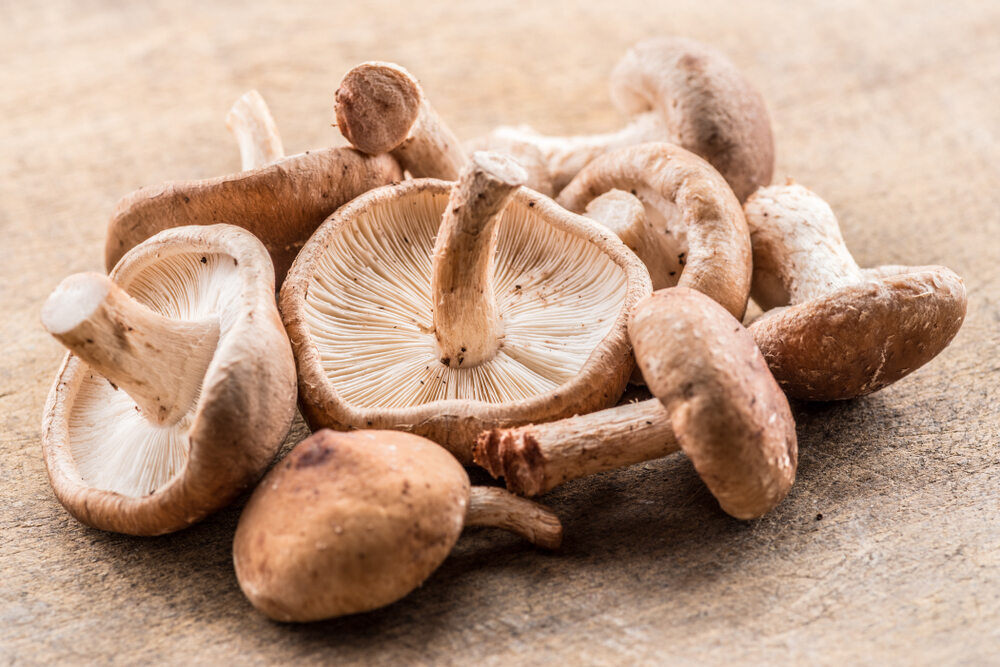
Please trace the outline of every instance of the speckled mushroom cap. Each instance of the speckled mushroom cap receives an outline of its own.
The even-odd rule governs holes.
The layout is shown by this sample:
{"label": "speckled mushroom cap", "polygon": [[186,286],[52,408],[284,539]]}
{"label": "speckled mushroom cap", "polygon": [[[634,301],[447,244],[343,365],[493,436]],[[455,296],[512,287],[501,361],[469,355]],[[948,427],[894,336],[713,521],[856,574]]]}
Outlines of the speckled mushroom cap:
{"label": "speckled mushroom cap", "polygon": [[693,290],[680,287],[656,291],[637,305],[628,327],[641,371],[649,388],[665,407],[676,439],[724,510],[736,518],[752,518],[764,514],[784,498],[794,481],[797,459],[797,439],[789,405],[749,332],[716,302]]}
{"label": "speckled mushroom cap", "polygon": [[611,405],[623,391],[633,366],[626,330],[627,313],[650,289],[648,273],[616,237],[594,222],[568,212],[544,196],[524,188],[514,189],[498,218],[486,281],[493,288],[502,337],[494,357],[476,366],[463,365],[461,353],[444,359],[437,348],[431,280],[435,239],[452,190],[452,183],[420,178],[371,191],[340,209],[319,228],[297,259],[281,292],[281,310],[298,362],[301,409],[312,427],[400,429],[423,435],[445,446],[462,461],[469,461],[477,433],[487,427],[550,420]]}
{"label": "speckled mushroom cap", "polygon": [[[161,374],[190,372],[188,358],[205,356],[204,375],[176,379],[189,389],[190,404],[165,406],[163,416],[144,412],[125,390],[89,368],[78,356],[68,353],[47,400],[43,421],[43,450],[51,484],[60,502],[80,521],[100,529],[143,535],[161,534],[183,528],[228,503],[258,478],[273,458],[288,429],[295,410],[295,369],[291,350],[274,303],[274,270],[265,248],[251,233],[228,224],[203,227],[180,227],[164,231],[127,252],[109,276],[118,288],[108,284],[111,296],[123,289],[129,297],[120,297],[149,318],[177,329],[210,327],[212,336],[186,342],[184,347],[165,345],[133,323],[118,319],[120,311],[111,303],[110,358],[158,367]],[[66,319],[83,316],[78,312],[60,316],[43,310],[43,318],[55,335],[71,328]],[[134,380],[157,403],[156,383],[166,378],[155,376]],[[60,299],[74,311],[90,298],[71,292]],[[96,344],[91,338],[78,341],[85,351]]]}
{"label": "speckled mushroom cap", "polygon": [[548,185],[558,192],[588,163],[609,151],[641,143],[663,141],[678,145],[704,158],[721,173],[741,202],[757,188],[770,182],[774,163],[774,148],[770,120],[763,98],[723,53],[695,40],[678,37],[659,37],[639,42],[628,51],[610,75],[611,102],[631,120],[620,131],[603,134],[558,137],[542,135],[528,127],[500,127],[487,136],[470,142],[471,147],[505,151],[532,165],[540,160],[548,169],[534,169],[529,185],[538,189]]}
{"label": "speckled mushroom cap", "polygon": [[299,444],[263,479],[244,510],[235,535],[233,550],[235,568],[242,589],[254,605],[276,620],[306,621],[366,611],[392,603],[416,588],[444,561],[462,531],[471,487],[465,470],[446,450],[423,438],[400,432],[366,431],[344,434],[323,430]]}
{"label": "speckled mushroom cap", "polygon": [[651,246],[661,249],[656,273],[665,277],[654,281],[654,287],[678,285],[698,290],[714,299],[735,317],[742,318],[748,299],[751,275],[751,251],[749,234],[740,204],[724,179],[705,161],[682,148],[664,143],[649,143],[617,150],[597,158],[585,167],[560,194],[557,201],[571,211],[584,212],[592,201],[610,191],[619,190],[635,195],[644,205]]}
{"label": "speckled mushroom cap", "polygon": [[328,148],[290,156],[258,168],[236,174],[201,180],[175,181],[134,191],[117,202],[108,225],[105,255],[106,268],[110,271],[126,251],[162,230],[185,225],[234,224],[249,230],[263,242],[271,256],[279,286],[298,251],[320,223],[341,205],[366,191],[402,179],[402,171],[390,155],[369,156],[350,148]]}
{"label": "speckled mushroom cap", "polygon": [[745,203],[754,249],[754,298],[767,312],[749,327],[779,383],[790,397],[806,400],[844,400],[874,392],[898,380],[931,360],[951,342],[964,320],[967,302],[963,280],[948,268],[940,266],[859,268],[845,246],[835,215],[825,201],[801,185],[791,184],[760,189]]}
{"label": "speckled mushroom cap", "polygon": [[272,618],[283,621],[311,621],[367,611],[395,602],[421,585],[448,555],[466,525],[499,527],[515,532],[542,546],[557,548],[563,531],[557,517],[541,506],[492,487],[471,487],[465,470],[447,451],[429,440],[402,432],[369,430],[338,434],[324,428],[299,444],[261,481],[240,517],[233,544],[233,561],[240,586],[253,605]]}

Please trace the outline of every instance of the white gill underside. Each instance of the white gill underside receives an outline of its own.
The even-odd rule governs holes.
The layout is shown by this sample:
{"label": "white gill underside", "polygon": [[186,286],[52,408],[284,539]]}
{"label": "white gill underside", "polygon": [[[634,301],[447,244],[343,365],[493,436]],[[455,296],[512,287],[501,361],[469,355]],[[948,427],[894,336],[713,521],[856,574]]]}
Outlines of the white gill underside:
{"label": "white gill underside", "polygon": [[515,401],[552,390],[577,374],[597,345],[609,334],[626,296],[626,273],[594,245],[542,222],[530,209],[512,202],[499,223],[494,285],[504,333],[502,346],[494,359],[475,367],[459,368],[441,364],[432,329],[431,284],[431,256],[439,220],[448,197],[422,194],[382,208],[377,218],[369,214],[355,219],[350,230],[341,230],[319,261],[306,300],[306,319],[326,373],[342,400],[358,407],[406,407],[446,399],[474,399],[490,403]]}
{"label": "white gill underside", "polygon": [[[132,497],[141,497],[156,491],[182,470],[187,460],[189,447],[188,434],[195,407],[177,423],[167,426],[159,426],[145,419],[132,399],[124,391],[115,389],[104,377],[87,371],[71,408],[69,424],[71,452],[81,478],[90,486]],[[130,284],[128,291],[135,298],[163,315],[186,320],[202,319],[215,315],[220,318],[220,341],[233,324],[240,286],[233,257],[225,255],[182,254],[164,259],[143,270]]]}

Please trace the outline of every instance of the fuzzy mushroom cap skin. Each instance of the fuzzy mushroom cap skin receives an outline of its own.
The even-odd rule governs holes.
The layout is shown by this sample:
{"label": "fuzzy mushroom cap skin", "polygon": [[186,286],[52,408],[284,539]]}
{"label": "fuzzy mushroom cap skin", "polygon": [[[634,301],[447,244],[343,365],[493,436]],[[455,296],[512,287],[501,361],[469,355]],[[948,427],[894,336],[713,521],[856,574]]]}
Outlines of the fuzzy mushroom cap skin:
{"label": "fuzzy mushroom cap skin", "polygon": [[943,266],[859,268],[845,246],[834,212],[821,198],[802,186],[790,184],[761,189],[747,201],[746,211],[754,246],[754,299],[767,311],[749,327],[780,385],[791,398],[816,401],[845,400],[872,393],[896,381],[930,361],[951,342],[963,323],[968,300],[962,278]]}
{"label": "fuzzy mushroom cap skin", "polygon": [[515,190],[495,226],[496,252],[492,270],[497,310],[502,322],[502,344],[494,357],[477,366],[460,365],[440,358],[433,328],[431,278],[435,239],[453,184],[424,178],[370,191],[339,210],[320,227],[298,257],[281,291],[281,310],[297,359],[302,413],[313,428],[384,428],[410,431],[440,443],[463,462],[470,462],[477,434],[484,429],[560,418],[613,405],[624,389],[634,364],[625,326],[631,306],[651,291],[648,274],[642,264],[613,234],[594,222],[566,211],[547,198],[525,188]]}
{"label": "fuzzy mushroom cap skin", "polygon": [[[294,360],[274,302],[274,272],[265,247],[248,231],[229,225],[170,228],[128,251],[109,277],[135,300],[161,315],[182,320],[218,319],[219,336],[204,376],[188,380],[201,383],[192,406],[174,423],[159,425],[147,420],[131,397],[68,353],[47,400],[43,421],[43,450],[50,481],[58,499],[74,517],[93,528],[138,535],[158,535],[186,527],[227,504],[257,480],[276,453],[294,416],[296,391]],[[133,331],[124,331],[125,350],[139,343],[128,344]]]}
{"label": "fuzzy mushroom cap skin", "polygon": [[403,179],[400,167],[390,155],[369,156],[350,148],[329,148],[295,155],[247,172],[197,181],[175,181],[156,186],[141,188],[119,200],[109,221],[105,252],[106,268],[110,271],[128,250],[162,230],[187,225],[234,224],[249,230],[262,241],[271,255],[279,286],[296,254],[319,224],[337,208],[365,191]]}
{"label": "fuzzy mushroom cap skin", "polygon": [[233,545],[234,564],[241,588],[256,608],[279,621],[310,621],[366,611],[390,604],[417,588],[445,559],[462,532],[470,491],[468,476],[460,464],[440,446],[414,435],[392,431],[361,431],[342,434],[323,429],[304,441],[270,471],[253,494],[240,519]]}
{"label": "fuzzy mushroom cap skin", "polygon": [[636,306],[628,326],[640,368],[650,390],[665,407],[676,439],[722,507],[728,514],[741,519],[760,517],[784,499],[794,481],[797,459],[797,443],[793,418],[786,399],[747,329],[716,303],[695,290],[678,287],[657,291]]}
{"label": "fuzzy mushroom cap skin", "polygon": [[589,163],[558,196],[557,201],[569,210],[583,214],[594,200],[615,189],[634,194],[645,206],[646,230],[656,235],[647,243],[663,254],[655,267],[657,276],[664,273],[678,285],[695,289],[714,299],[735,317],[742,318],[748,301],[752,269],[750,236],[741,206],[725,180],[707,162],[682,148],[664,143],[651,143],[620,149],[606,154]]}
{"label": "fuzzy mushroom cap skin", "polygon": [[660,37],[643,41],[630,48],[609,77],[611,98],[616,108],[631,119],[618,133],[549,138],[525,126],[496,128],[490,135],[470,142],[470,147],[505,151],[531,164],[540,153],[548,173],[533,171],[530,186],[540,190],[549,184],[558,193],[591,161],[610,151],[641,143],[663,141],[678,145],[707,160],[723,175],[741,202],[759,187],[770,182],[774,164],[774,145],[769,115],[762,96],[742,75],[729,59],[719,51],[694,40],[677,37]]}

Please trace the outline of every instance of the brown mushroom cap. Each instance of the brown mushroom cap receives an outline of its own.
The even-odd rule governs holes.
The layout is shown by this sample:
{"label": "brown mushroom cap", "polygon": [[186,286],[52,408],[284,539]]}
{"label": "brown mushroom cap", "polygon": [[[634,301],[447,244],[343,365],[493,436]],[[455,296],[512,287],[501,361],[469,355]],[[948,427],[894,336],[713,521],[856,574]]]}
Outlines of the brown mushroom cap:
{"label": "brown mushroom cap", "polygon": [[444,445],[462,461],[470,461],[476,435],[485,428],[555,419],[612,405],[623,390],[633,366],[625,328],[629,309],[650,290],[647,271],[619,240],[596,223],[566,211],[547,198],[524,188],[516,189],[496,224],[496,250],[492,270],[497,309],[503,325],[503,344],[492,359],[472,368],[439,356],[433,325],[432,251],[453,184],[421,179],[373,190],[340,209],[319,228],[297,258],[281,292],[281,310],[297,358],[302,412],[313,428],[388,428],[412,431]]}
{"label": "brown mushroom cap", "polygon": [[790,397],[805,400],[844,400],[871,393],[895,382],[932,359],[952,341],[964,319],[967,301],[963,280],[952,271],[940,266],[911,267],[891,266],[861,270],[847,250],[836,217],[827,203],[807,188],[793,183],[760,189],[745,204],[747,222],[750,227],[754,258],[753,297],[767,312],[749,327],[780,385]]}
{"label": "brown mushroom cap", "polygon": [[[697,41],[678,37],[661,37],[642,41],[629,49],[610,76],[611,98],[616,107],[630,118],[630,123],[618,132],[568,137],[546,137],[525,126],[496,128],[489,136],[472,141],[471,146],[509,152],[516,157],[534,159],[532,152],[541,154],[548,167],[548,179],[558,193],[587,164],[606,152],[641,143],[663,141],[678,145],[704,158],[721,173],[741,202],[759,187],[770,182],[774,163],[774,146],[769,116],[763,98],[723,53]],[[537,189],[546,180],[533,178],[528,184]]]}
{"label": "brown mushroom cap", "polygon": [[423,438],[402,432],[371,430],[343,433],[321,430],[295,447],[284,460],[272,469],[254,492],[239,521],[233,545],[233,559],[240,586],[254,606],[272,618],[284,621],[310,621],[366,611],[393,603],[421,585],[449,554],[465,525],[487,525],[514,531],[544,546],[556,547],[562,535],[558,519],[543,507],[494,488],[471,487],[465,470],[446,450]]}
{"label": "brown mushroom cap", "polygon": [[797,444],[793,418],[787,401],[748,331],[729,313],[699,292],[681,287],[657,291],[636,306],[628,326],[640,368],[650,390],[666,408],[675,437],[724,510],[736,518],[752,518],[764,514],[784,498],[793,483],[797,464]]}
{"label": "brown mushroom cap", "polygon": [[338,434],[324,429],[301,443],[270,471],[252,496],[239,521],[233,545],[234,563],[241,587],[254,606],[276,620],[307,621],[366,611],[390,604],[419,586],[445,559],[462,532],[470,491],[468,476],[460,464],[442,448],[422,438],[401,432],[371,431]]}
{"label": "brown mushroom cap", "polygon": [[[132,398],[71,354],[66,357],[46,403],[43,424],[43,450],[52,487],[61,503],[81,522],[100,529],[143,535],[161,534],[183,528],[227,504],[257,479],[273,458],[288,429],[295,410],[295,370],[291,350],[275,306],[273,268],[265,248],[252,234],[228,224],[203,227],[181,227],[164,231],[127,252],[109,277],[135,300],[166,318],[218,321],[218,338],[204,376],[186,379],[200,384],[194,403],[175,421],[161,425],[147,419]],[[119,332],[124,352],[139,350],[141,331],[124,328]],[[175,351],[150,349],[158,359]]]}
{"label": "brown mushroom cap", "polygon": [[673,266],[675,284],[698,290],[714,299],[735,317],[742,318],[748,299],[751,275],[751,250],[749,232],[739,203],[724,179],[705,161],[682,148],[664,143],[650,143],[616,150],[596,159],[584,168],[560,194],[557,201],[569,210],[583,213],[594,199],[614,189],[632,193],[645,205],[648,227],[659,235],[649,243],[665,252],[672,247],[671,256],[662,258],[661,265]]}
{"label": "brown mushroom cap", "polygon": [[814,401],[845,400],[868,394],[888,386],[930,361],[950,343],[962,325],[968,304],[963,280],[945,266],[899,267],[902,272],[838,289],[824,296],[767,312],[749,327],[776,379],[790,397]]}
{"label": "brown mushroom cap", "polygon": [[208,225],[226,223],[240,226],[256,235],[264,244],[271,255],[279,286],[298,251],[323,219],[349,200],[373,188],[402,179],[402,172],[393,158],[387,155],[368,156],[349,148],[329,148],[291,156],[257,169],[227,176],[195,181],[176,181],[137,190],[118,202],[109,222],[105,253],[106,268],[110,271],[126,251],[162,230],[185,225]]}

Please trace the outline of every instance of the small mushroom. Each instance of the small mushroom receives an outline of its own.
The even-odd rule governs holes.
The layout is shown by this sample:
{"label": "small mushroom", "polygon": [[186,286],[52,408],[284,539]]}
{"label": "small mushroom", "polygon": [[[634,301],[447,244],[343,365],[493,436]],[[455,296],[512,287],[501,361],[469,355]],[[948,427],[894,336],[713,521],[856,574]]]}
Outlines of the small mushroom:
{"label": "small mushroom", "polygon": [[81,522],[100,529],[139,535],[156,535],[181,529],[222,507],[258,479],[279,448],[295,413],[295,362],[275,305],[273,267],[265,248],[250,232],[228,225],[178,227],[160,233],[129,251],[108,277],[98,273],[77,274],[64,280],[42,307],[42,325],[70,350],[46,402],[43,420],[43,450],[51,484],[60,502]]}
{"label": "small mushroom", "polygon": [[629,323],[629,332],[644,379],[656,398],[550,423],[487,431],[479,436],[474,460],[517,493],[534,497],[569,480],[660,457],[682,448],[723,509],[735,518],[748,519],[763,515],[783,499],[793,484],[797,462],[797,440],[789,405],[747,330],[718,304],[695,290],[678,287],[657,291],[638,304]]}
{"label": "small mushroom", "polygon": [[[678,285],[698,290],[713,298],[738,319],[742,319],[747,303],[752,273],[750,237],[741,207],[728,184],[711,165],[683,148],[664,143],[648,143],[616,150],[596,158],[586,166],[560,194],[557,201],[569,210],[591,216],[611,227],[646,263],[654,289]],[[605,195],[615,189],[636,196],[645,207],[642,216],[634,205],[621,205],[622,195]],[[612,207],[602,195],[615,199],[619,204]]]}
{"label": "small mushroom", "polygon": [[749,327],[781,387],[792,398],[820,401],[849,399],[874,392],[896,381],[930,361],[948,345],[961,327],[968,302],[962,278],[943,266],[885,266],[867,270],[859,268],[846,247],[836,217],[826,202],[802,185],[790,184],[759,189],[744,205],[753,245],[753,298],[766,312]]}
{"label": "small mushroom", "polygon": [[260,95],[252,92],[238,100],[227,118],[227,123],[238,139],[244,172],[210,179],[168,182],[158,186],[141,188],[118,201],[109,221],[105,252],[106,268],[110,271],[126,251],[162,230],[187,225],[234,224],[251,231],[263,242],[271,255],[279,286],[297,252],[320,223],[336,209],[359,194],[403,178],[399,166],[390,155],[367,156],[350,148],[327,148],[285,157],[273,120]]}
{"label": "small mushroom", "polygon": [[537,545],[554,550],[561,543],[562,531],[558,518],[542,506],[497,488],[472,486],[463,467],[441,447],[419,436],[393,431],[361,431],[341,434],[322,429],[296,446],[283,461],[274,467],[255,490],[240,518],[233,545],[235,571],[242,590],[255,607],[275,620],[305,622],[364,612],[393,603],[417,588],[437,569],[451,551],[464,526],[491,526],[517,533]]}
{"label": "small mushroom", "polygon": [[335,109],[338,127],[343,135],[355,148],[369,155],[391,153],[403,168],[415,178],[423,177],[456,180],[466,159],[458,141],[430,105],[416,79],[406,70],[397,64],[384,62],[365,62],[346,73],[337,91]]}
{"label": "small mushroom", "polygon": [[617,238],[594,222],[566,211],[547,198],[517,185],[525,175],[515,162],[503,156],[477,152],[464,169],[458,184],[422,178],[375,190],[352,201],[328,219],[299,254],[280,295],[281,310],[297,358],[302,412],[313,428],[387,428],[411,431],[444,445],[461,460],[469,462],[477,433],[486,428],[555,419],[612,405],[622,393],[633,367],[626,329],[628,311],[651,290],[647,271]]}
{"label": "small mushroom", "polygon": [[[769,116],[762,96],[721,52],[693,40],[676,37],[662,37],[642,41],[628,51],[611,75],[611,98],[616,107],[630,118],[629,123],[616,133],[551,138],[526,127],[499,127],[486,137],[469,143],[476,148],[505,151],[532,161],[539,152],[547,166],[547,177],[557,193],[588,163],[609,151],[639,143],[664,141],[678,145],[704,158],[721,173],[741,201],[759,187],[770,183],[774,162],[774,146]],[[533,179],[528,186],[537,187]]]}

